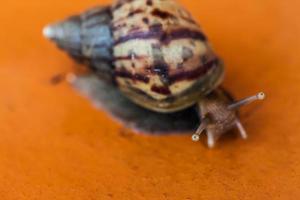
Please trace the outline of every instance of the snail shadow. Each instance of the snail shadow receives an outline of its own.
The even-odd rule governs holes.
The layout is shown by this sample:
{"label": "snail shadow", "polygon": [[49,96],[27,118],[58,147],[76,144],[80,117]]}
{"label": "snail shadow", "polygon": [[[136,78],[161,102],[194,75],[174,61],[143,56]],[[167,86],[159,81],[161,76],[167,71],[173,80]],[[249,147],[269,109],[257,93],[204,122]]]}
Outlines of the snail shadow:
{"label": "snail shadow", "polygon": [[[117,121],[122,124],[127,128],[131,129],[138,133],[149,135],[159,135],[182,134],[187,134],[191,135],[198,128],[200,121],[196,109],[190,108],[176,113],[166,114],[154,112],[143,108],[133,103],[122,94],[114,85],[101,80],[94,74],[84,74],[76,77],[72,82],[73,87],[81,94],[90,100],[96,108],[106,111],[109,114]],[[236,140],[239,136],[238,131],[233,129],[221,137],[220,139],[224,145],[230,144],[232,140]],[[205,133],[201,138],[202,145],[207,145],[207,137]],[[226,93],[230,99],[233,99],[231,93]],[[123,130],[122,135],[127,137]]]}
{"label": "snail shadow", "polygon": [[78,76],[71,82],[74,88],[80,92],[84,96],[91,100],[94,105],[98,108],[104,110],[125,126],[134,130],[139,133],[154,135],[165,134],[182,134],[194,132],[199,124],[199,119],[196,110],[192,108],[187,109],[183,111],[170,114],[157,113],[143,108],[133,103],[122,94],[114,85],[101,80],[96,75],[90,74]]}

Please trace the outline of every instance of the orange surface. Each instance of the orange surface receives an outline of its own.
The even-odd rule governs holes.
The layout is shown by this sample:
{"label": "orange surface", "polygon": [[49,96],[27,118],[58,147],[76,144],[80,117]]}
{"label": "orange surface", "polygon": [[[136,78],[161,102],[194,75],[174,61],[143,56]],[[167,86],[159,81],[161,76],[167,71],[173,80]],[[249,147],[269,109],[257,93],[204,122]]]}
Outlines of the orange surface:
{"label": "orange surface", "polygon": [[51,0],[33,0],[23,1],[12,0],[1,2],[0,13],[0,144],[0,200],[27,199],[81,199],[186,199],[298,199],[300,195],[300,84],[300,19],[299,14],[300,0],[239,0],[203,0],[199,1],[183,0],[182,2],[202,25],[206,31],[216,50],[224,59],[227,66],[227,75],[224,85],[239,98],[264,90],[268,95],[267,101],[249,106],[242,111],[243,120],[250,136],[249,140],[245,141],[231,133],[219,142],[217,148],[209,151],[204,144],[191,142],[189,135],[179,136],[150,137],[135,135],[117,124],[103,112],[93,108],[88,101],[80,96],[65,82],[54,85],[49,82],[53,76],[71,71],[74,64],[70,59],[42,37],[41,30],[44,25],[97,4],[102,4],[110,1],[82,0],[65,1]]}

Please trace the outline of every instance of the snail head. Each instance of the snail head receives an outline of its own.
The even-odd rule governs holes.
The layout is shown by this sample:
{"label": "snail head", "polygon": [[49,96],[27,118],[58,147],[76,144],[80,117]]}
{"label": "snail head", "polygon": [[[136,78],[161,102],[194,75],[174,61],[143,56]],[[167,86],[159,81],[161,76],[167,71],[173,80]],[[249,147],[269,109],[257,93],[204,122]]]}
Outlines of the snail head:
{"label": "snail head", "polygon": [[238,117],[238,109],[243,106],[251,103],[258,100],[262,100],[265,98],[265,94],[262,92],[250,97],[237,101],[233,102],[231,98],[222,90],[218,89],[199,102],[199,110],[201,118],[201,123],[197,131],[192,137],[192,141],[199,141],[201,135],[205,130],[207,134],[208,145],[210,148],[214,147],[215,143],[222,135],[230,130],[235,127],[239,130],[241,136],[245,139],[247,138],[247,134],[245,130]]}

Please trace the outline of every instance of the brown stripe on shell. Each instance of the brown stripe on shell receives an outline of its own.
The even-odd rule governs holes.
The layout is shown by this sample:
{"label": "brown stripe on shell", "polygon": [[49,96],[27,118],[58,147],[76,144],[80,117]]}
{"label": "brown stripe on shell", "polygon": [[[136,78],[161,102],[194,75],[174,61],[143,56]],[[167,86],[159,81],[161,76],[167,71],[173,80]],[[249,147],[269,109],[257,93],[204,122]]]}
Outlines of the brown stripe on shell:
{"label": "brown stripe on shell", "polygon": [[115,41],[115,45],[118,45],[126,42],[132,40],[140,39],[141,40],[150,39],[154,39],[159,37],[160,35],[156,32],[151,31],[147,32],[138,32],[132,33],[128,35],[120,37],[120,38]]}
{"label": "brown stripe on shell", "polygon": [[205,74],[215,66],[219,64],[219,60],[217,59],[215,59],[208,62],[202,66],[197,68],[193,70],[188,71],[184,71],[171,75],[170,76],[170,83],[173,84],[176,82],[182,81],[185,80],[194,80],[198,78],[204,74]]}
{"label": "brown stripe on shell", "polygon": [[146,3],[148,6],[152,6],[153,5],[153,1],[151,0],[147,0]]}
{"label": "brown stripe on shell", "polygon": [[159,94],[166,95],[170,95],[172,94],[169,88],[170,87],[162,86],[158,86],[154,85],[151,87],[151,91]]}
{"label": "brown stripe on shell", "polygon": [[131,17],[137,14],[143,13],[145,11],[141,9],[136,9],[138,10],[131,11],[128,15],[128,17]]}
{"label": "brown stripe on shell", "polygon": [[200,31],[196,31],[184,28],[183,28],[171,32],[164,40],[165,43],[169,43],[173,40],[182,39],[193,39],[197,40],[206,41],[207,39],[205,35],[201,32]]}
{"label": "brown stripe on shell", "polygon": [[129,60],[139,60],[147,58],[147,56],[141,56],[137,55],[133,56],[131,55],[127,55],[129,56],[120,56],[114,57],[114,61]]}
{"label": "brown stripe on shell", "polygon": [[130,18],[138,14],[146,13],[145,12],[145,11],[141,9],[136,9],[138,10],[134,10],[130,12],[129,12],[127,16],[121,17],[117,19],[116,18],[113,22],[114,24],[118,24],[122,23],[124,24],[125,22],[125,25],[129,18]]}
{"label": "brown stripe on shell", "polygon": [[158,17],[162,19],[172,18],[176,18],[173,14],[166,11],[163,11],[157,8],[155,9],[150,13],[154,16],[157,17]]}
{"label": "brown stripe on shell", "polygon": [[177,16],[176,16],[173,14],[167,11],[165,11],[161,10],[157,8],[155,9],[150,13],[155,17],[157,17],[163,19],[163,20],[170,19],[170,18],[173,19],[181,18],[181,19],[186,21],[194,25],[197,24],[193,18],[191,17],[187,17],[183,15]]}
{"label": "brown stripe on shell", "polygon": [[150,80],[149,77],[146,76],[141,74],[133,74],[125,70],[121,70],[123,71],[115,71],[114,73],[115,77],[119,77],[127,79],[130,79],[134,81],[140,81],[145,83],[149,83]]}
{"label": "brown stripe on shell", "polygon": [[135,40],[140,39],[138,40],[157,39],[161,41],[161,42],[165,44],[169,44],[171,41],[181,39],[193,39],[197,40],[206,41],[206,36],[201,32],[196,30],[192,30],[188,28],[183,28],[171,31],[170,33],[167,33],[163,31],[161,25],[150,26],[150,31],[146,32],[135,32],[122,37],[121,37],[115,41],[115,45],[118,45],[126,42],[131,40]]}
{"label": "brown stripe on shell", "polygon": [[[215,66],[216,66],[219,64],[219,60],[218,59],[214,59],[201,66],[189,71],[182,71],[172,75],[168,75],[169,83],[169,85],[171,85],[177,82],[187,80],[195,80],[202,76],[204,74],[205,74]],[[150,79],[146,76],[141,74],[131,74],[130,72],[123,70],[121,71],[117,71],[115,72],[115,76],[121,77],[143,82],[145,83],[149,83]],[[158,67],[156,67],[151,67],[151,69],[154,69]]]}

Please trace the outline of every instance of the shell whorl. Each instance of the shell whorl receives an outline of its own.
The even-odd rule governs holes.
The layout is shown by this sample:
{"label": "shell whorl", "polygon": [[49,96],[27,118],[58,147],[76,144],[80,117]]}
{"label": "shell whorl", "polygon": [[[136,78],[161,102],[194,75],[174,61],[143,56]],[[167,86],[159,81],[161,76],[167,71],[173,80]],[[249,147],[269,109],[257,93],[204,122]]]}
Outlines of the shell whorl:
{"label": "shell whorl", "polygon": [[112,19],[110,7],[97,7],[86,11],[81,14],[70,17],[65,20],[52,24],[44,28],[43,32],[46,37],[56,43],[58,47],[65,51],[73,58],[77,61],[88,65],[97,72],[100,77],[111,80],[113,72],[112,62],[113,58],[112,52],[113,40],[110,25]]}
{"label": "shell whorl", "polygon": [[114,56],[115,76],[121,90],[130,98],[137,103],[150,109],[161,112],[171,112],[183,109],[195,103],[201,95],[205,95],[217,87],[221,80],[223,73],[223,68],[221,62],[213,52],[205,36],[198,25],[193,19],[189,13],[173,0],[118,0],[114,5],[112,9],[113,17],[112,29],[115,42],[113,50]]}

